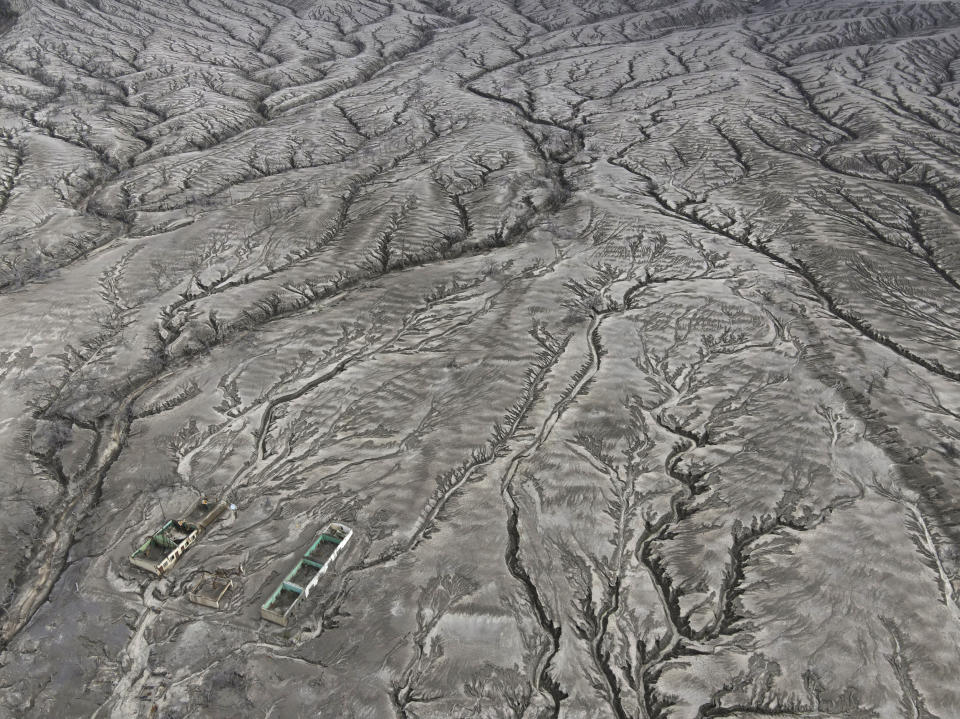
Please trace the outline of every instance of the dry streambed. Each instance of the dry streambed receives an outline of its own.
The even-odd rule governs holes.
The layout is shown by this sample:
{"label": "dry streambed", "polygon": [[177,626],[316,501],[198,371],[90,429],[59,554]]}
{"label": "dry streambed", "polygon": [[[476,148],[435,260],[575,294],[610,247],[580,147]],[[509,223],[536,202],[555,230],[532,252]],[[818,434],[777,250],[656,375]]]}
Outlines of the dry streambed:
{"label": "dry streambed", "polygon": [[[959,8],[954,3],[420,2],[61,3],[23,0],[0,12],[0,438],[4,455],[4,547],[0,714],[11,716],[298,716],[336,707],[343,716],[706,719],[710,717],[951,717],[958,714],[958,497],[957,216]],[[318,529],[333,518],[354,526],[357,539],[286,629],[261,624],[257,609]],[[168,578],[153,580],[127,563],[135,542],[203,494],[225,497],[240,508],[188,552]],[[185,593],[201,568],[229,574],[235,587],[218,612],[189,603]]]}

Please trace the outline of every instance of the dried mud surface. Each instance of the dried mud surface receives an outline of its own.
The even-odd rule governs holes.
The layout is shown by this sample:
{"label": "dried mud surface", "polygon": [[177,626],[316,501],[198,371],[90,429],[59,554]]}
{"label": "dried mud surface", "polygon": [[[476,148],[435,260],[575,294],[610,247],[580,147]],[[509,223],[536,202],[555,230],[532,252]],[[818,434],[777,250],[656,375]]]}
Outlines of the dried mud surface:
{"label": "dried mud surface", "polygon": [[[0,717],[231,717],[742,719],[955,719],[960,716],[960,81],[960,3],[756,0],[2,0],[0,10],[0,499],[5,513],[0,535]],[[260,621],[259,608],[328,521],[348,523],[356,534],[286,629]],[[163,579],[129,565],[132,549],[203,494],[235,503]],[[233,579],[219,612],[190,603],[185,595],[204,570]]]}

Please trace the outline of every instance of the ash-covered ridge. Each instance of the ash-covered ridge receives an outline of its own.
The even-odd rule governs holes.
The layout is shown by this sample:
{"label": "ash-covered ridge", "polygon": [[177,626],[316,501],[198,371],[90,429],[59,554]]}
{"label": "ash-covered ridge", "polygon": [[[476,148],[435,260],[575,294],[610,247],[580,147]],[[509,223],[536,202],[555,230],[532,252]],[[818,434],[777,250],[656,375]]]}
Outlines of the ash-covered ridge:
{"label": "ash-covered ridge", "polygon": [[[0,490],[5,515],[0,534],[0,717],[220,717],[275,716],[683,719],[954,719],[960,716],[960,89],[960,2],[640,0],[8,0],[0,5]],[[259,608],[331,521],[353,529],[351,539],[285,628],[262,621]],[[162,577],[130,564],[133,549],[204,495],[233,504]],[[231,583],[217,610],[187,598],[204,571]]]}

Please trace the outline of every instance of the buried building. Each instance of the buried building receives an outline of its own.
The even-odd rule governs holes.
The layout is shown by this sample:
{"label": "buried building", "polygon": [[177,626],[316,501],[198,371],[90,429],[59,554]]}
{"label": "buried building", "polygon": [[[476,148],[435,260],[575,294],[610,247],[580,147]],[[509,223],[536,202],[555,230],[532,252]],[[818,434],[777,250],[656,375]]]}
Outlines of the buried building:
{"label": "buried building", "polygon": [[318,537],[261,607],[261,618],[286,627],[291,615],[301,600],[305,599],[345,546],[353,534],[353,530],[343,524],[331,523],[323,528]]}
{"label": "buried building", "polygon": [[196,583],[190,589],[187,596],[190,601],[216,609],[220,609],[224,597],[233,586],[233,581],[223,576],[212,573],[204,573]]}
{"label": "buried building", "polygon": [[131,555],[130,560],[134,565],[160,576],[169,571],[182,555],[222,513],[226,506],[223,502],[210,503],[205,497],[197,502],[185,519],[170,519]]}

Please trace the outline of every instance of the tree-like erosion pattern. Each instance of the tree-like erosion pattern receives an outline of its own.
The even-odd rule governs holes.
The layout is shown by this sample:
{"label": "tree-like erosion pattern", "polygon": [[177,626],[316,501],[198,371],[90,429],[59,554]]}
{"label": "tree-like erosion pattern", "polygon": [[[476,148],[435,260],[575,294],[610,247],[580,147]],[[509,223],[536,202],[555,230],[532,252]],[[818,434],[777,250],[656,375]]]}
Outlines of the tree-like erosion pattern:
{"label": "tree-like erosion pattern", "polygon": [[[0,717],[212,717],[748,719],[958,719],[960,706],[960,3],[799,0],[0,0],[0,496]],[[350,543],[285,628],[260,621],[259,607],[329,521],[354,528]],[[127,561],[136,545],[204,494],[236,503],[165,577],[148,575]],[[191,604],[186,595],[204,569],[233,580],[220,611]]]}

